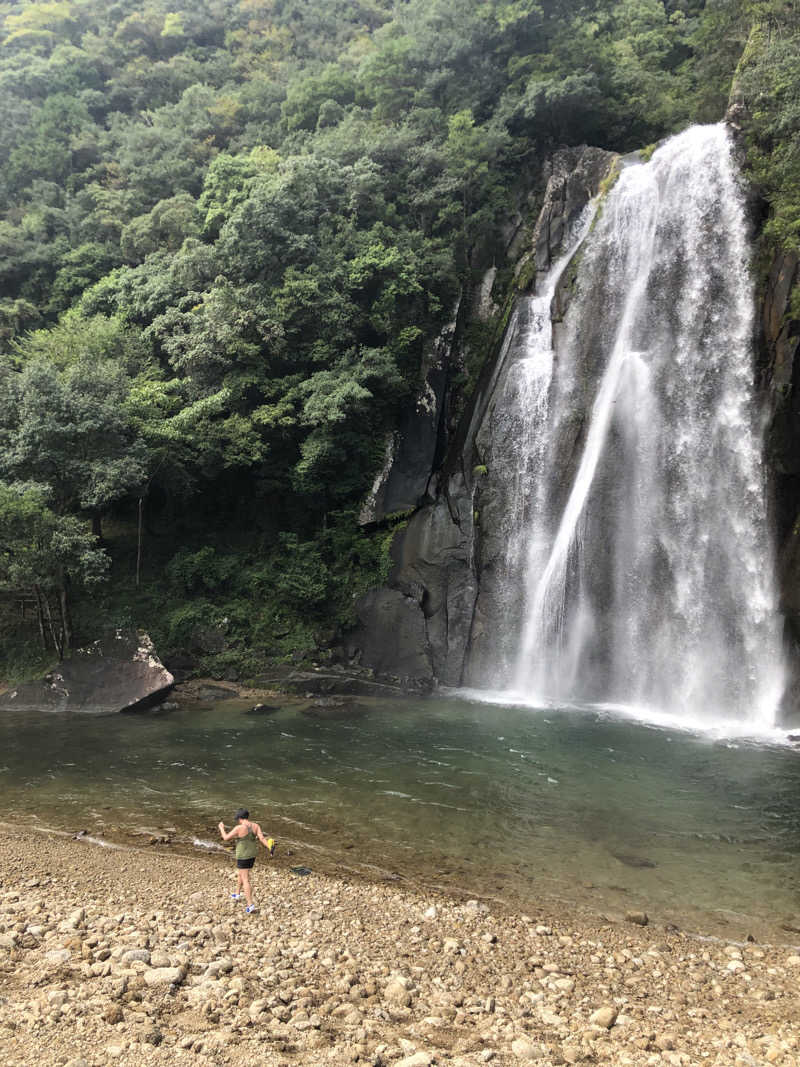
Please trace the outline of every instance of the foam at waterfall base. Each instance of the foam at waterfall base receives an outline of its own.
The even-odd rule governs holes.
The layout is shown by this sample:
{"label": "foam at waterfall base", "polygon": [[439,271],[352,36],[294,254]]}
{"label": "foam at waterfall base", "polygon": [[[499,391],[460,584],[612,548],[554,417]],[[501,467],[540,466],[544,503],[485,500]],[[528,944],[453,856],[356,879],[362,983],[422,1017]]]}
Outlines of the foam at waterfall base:
{"label": "foam at waterfall base", "polygon": [[788,736],[791,731],[768,725],[759,726],[752,721],[731,719],[719,714],[702,714],[695,709],[683,708],[670,710],[642,704],[609,702],[605,701],[595,702],[552,700],[544,696],[511,690],[486,690],[474,688],[442,689],[443,694],[476,703],[527,708],[534,712],[557,714],[576,712],[593,714],[599,718],[624,719],[643,727],[676,731],[713,740],[772,745],[793,746]]}

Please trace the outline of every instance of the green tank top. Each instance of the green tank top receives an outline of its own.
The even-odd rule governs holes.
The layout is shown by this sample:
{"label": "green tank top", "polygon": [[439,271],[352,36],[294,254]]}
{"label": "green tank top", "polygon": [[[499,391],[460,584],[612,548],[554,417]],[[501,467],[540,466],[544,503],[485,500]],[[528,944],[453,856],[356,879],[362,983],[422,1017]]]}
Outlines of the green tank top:
{"label": "green tank top", "polygon": [[235,858],[244,860],[256,857],[257,853],[257,840],[251,829],[246,836],[237,838],[235,854]]}

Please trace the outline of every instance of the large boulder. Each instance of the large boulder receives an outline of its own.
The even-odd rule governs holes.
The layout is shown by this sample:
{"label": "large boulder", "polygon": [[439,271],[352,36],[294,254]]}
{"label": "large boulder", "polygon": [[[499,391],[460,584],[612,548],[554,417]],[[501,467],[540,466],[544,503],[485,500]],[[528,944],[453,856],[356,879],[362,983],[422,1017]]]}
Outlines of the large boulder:
{"label": "large boulder", "polygon": [[117,631],[113,635],[103,638],[76,652],[43,678],[11,689],[0,697],[0,708],[96,714],[106,714],[123,711],[141,710],[160,702],[174,685],[173,677],[160,662],[149,636],[141,632]]}
{"label": "large boulder", "polygon": [[433,679],[433,674],[424,617],[418,600],[396,589],[382,588],[368,593],[358,604],[359,626],[349,639],[349,655],[358,657],[380,674],[386,674],[410,680]]}

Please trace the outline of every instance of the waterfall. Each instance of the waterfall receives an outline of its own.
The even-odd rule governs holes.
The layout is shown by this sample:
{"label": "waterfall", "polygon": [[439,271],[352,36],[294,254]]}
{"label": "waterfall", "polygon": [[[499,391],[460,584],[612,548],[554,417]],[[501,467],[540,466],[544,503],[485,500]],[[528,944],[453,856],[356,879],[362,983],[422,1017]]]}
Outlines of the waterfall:
{"label": "waterfall", "polygon": [[535,517],[542,514],[547,476],[546,472],[549,399],[554,369],[553,330],[551,307],[559,279],[589,230],[596,209],[593,202],[583,211],[564,240],[565,250],[538,282],[535,293],[521,298],[510,320],[498,362],[499,385],[494,407],[479,442],[491,460],[491,469],[504,486],[498,501],[498,513],[492,522],[500,531],[502,566],[498,599],[509,608],[505,615],[505,626],[495,629],[493,647],[495,678],[507,677],[516,654],[517,635],[522,622],[518,593],[527,573],[533,573],[546,561],[546,531],[537,528]]}
{"label": "waterfall", "polygon": [[499,595],[517,603],[496,643],[504,684],[533,701],[593,700],[669,710],[687,721],[725,717],[760,728],[772,725],[784,683],[771,542],[766,511],[760,416],[753,380],[753,301],[745,208],[726,127],[693,127],[662,145],[649,162],[625,167],[583,243],[574,291],[554,357],[545,320],[563,262],[551,271],[539,300],[520,309],[534,328],[515,323],[517,358],[507,371],[488,446],[489,468],[501,470],[508,490],[506,578]]}

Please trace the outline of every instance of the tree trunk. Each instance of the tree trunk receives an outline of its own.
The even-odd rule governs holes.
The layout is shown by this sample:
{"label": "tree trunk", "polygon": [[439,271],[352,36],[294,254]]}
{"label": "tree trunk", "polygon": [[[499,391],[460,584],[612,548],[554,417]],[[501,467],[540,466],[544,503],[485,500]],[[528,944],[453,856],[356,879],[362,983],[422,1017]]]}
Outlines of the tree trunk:
{"label": "tree trunk", "polygon": [[43,650],[47,650],[47,639],[44,624],[44,614],[42,602],[42,594],[39,586],[35,585],[34,589],[37,605],[37,620],[39,632]]}
{"label": "tree trunk", "polygon": [[98,541],[102,541],[102,518],[100,512],[93,512],[91,522],[92,528],[92,532]]}
{"label": "tree trunk", "polygon": [[68,589],[69,579],[66,575],[63,579],[59,589],[59,602],[62,626],[62,633],[63,637],[62,646],[62,655],[70,651],[72,643],[72,630],[71,619],[68,600]]}
{"label": "tree trunk", "polygon": [[46,590],[43,594],[43,598],[45,614],[55,649],[61,661],[64,653],[62,636],[57,631],[53,619],[48,596]]}
{"label": "tree trunk", "polygon": [[140,495],[138,499],[138,520],[137,543],[136,576],[135,584],[138,589],[140,581],[142,554],[143,515],[143,511],[144,497]]}

